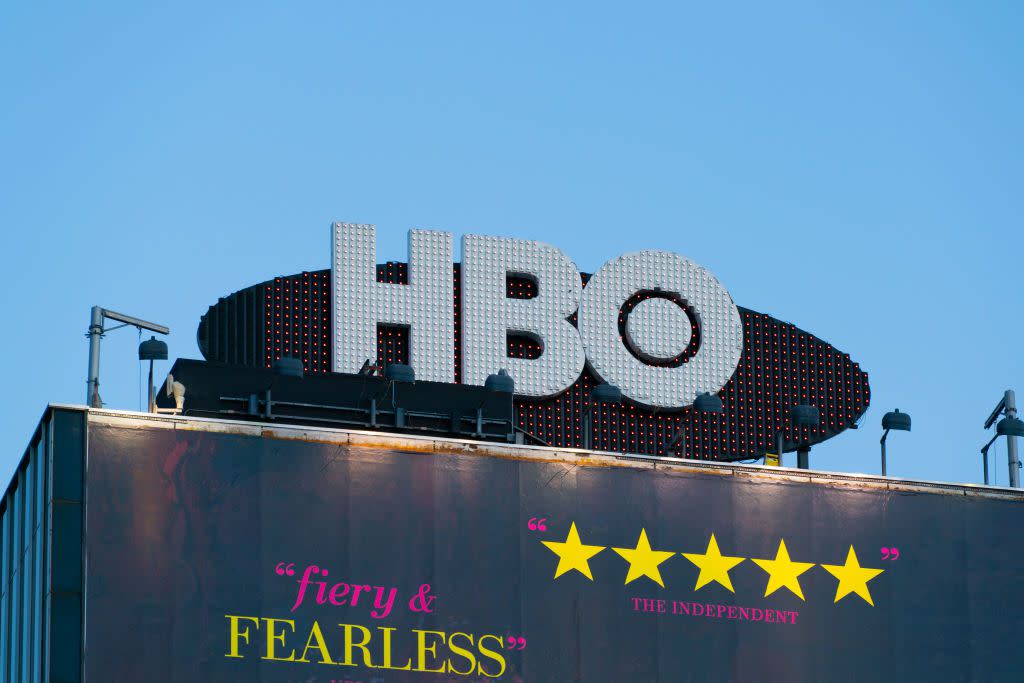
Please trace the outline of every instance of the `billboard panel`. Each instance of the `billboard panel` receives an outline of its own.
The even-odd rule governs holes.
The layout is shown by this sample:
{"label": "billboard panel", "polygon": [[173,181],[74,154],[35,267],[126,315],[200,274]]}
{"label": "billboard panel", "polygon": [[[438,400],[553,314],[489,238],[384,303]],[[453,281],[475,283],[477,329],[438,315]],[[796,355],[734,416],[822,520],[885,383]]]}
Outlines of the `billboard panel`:
{"label": "billboard panel", "polygon": [[[730,381],[718,393],[725,411],[720,414],[702,414],[691,407],[678,410],[656,410],[632,403],[608,406],[593,427],[593,440],[602,450],[716,460],[740,460],[762,457],[766,450],[777,450],[776,437],[782,433],[784,450],[790,453],[803,443],[814,445],[838,434],[860,420],[871,402],[868,374],[849,354],[789,322],[740,306],[743,330],[743,355]],[[331,271],[324,270],[279,277],[224,296],[201,318],[196,337],[205,360],[236,366],[268,368],[282,356],[301,358],[306,376],[329,374],[334,341],[331,335]],[[591,405],[590,393],[602,380],[587,367],[567,391],[551,398],[515,397],[516,426],[536,443],[566,448],[582,448],[586,440],[580,420]],[[378,324],[375,361],[381,366],[412,361],[408,326]],[[463,331],[462,293],[465,283],[461,263],[452,265],[454,304],[453,334],[455,349],[463,349],[469,341]],[[528,335],[508,333],[506,354],[510,360],[540,358],[544,346]],[[508,273],[506,294],[510,300],[531,300],[539,294],[535,281]],[[376,267],[377,283],[409,283],[409,263],[387,262]],[[819,407],[820,423],[817,427],[797,426],[791,419],[791,407],[804,403]],[[623,307],[620,319],[623,335],[632,311],[658,299],[652,292],[640,292]],[[464,383],[460,352],[453,356],[455,382]],[[695,316],[690,322],[696,343],[699,325]],[[500,363],[487,371],[491,372],[508,365]],[[581,282],[588,283],[591,276],[584,274]],[[697,347],[691,343],[684,355]]]}
{"label": "billboard panel", "polygon": [[89,429],[86,497],[85,680],[329,682],[567,681],[926,680],[1000,681],[1016,679],[1016,664],[1004,647],[1024,637],[1018,581],[1024,570],[1019,534],[1022,506],[1006,499],[865,487],[851,482],[826,484],[638,465],[614,467],[581,458],[493,456],[379,448],[247,435],[92,423]]}

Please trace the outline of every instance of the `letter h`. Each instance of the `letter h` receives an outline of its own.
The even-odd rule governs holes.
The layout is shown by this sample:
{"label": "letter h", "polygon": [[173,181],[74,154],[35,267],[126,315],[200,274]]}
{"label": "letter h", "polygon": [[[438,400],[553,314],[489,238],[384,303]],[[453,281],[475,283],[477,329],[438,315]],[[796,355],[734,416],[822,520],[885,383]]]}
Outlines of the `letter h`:
{"label": "letter h", "polygon": [[409,265],[407,285],[376,282],[376,238],[374,225],[335,223],[333,227],[332,268],[334,348],[332,366],[334,372],[356,373],[367,359],[374,360],[377,355],[377,324],[404,326],[409,329],[410,364],[414,369],[417,379],[449,383],[454,382],[454,295],[452,269],[452,237],[450,233],[431,231],[410,231],[408,239]]}

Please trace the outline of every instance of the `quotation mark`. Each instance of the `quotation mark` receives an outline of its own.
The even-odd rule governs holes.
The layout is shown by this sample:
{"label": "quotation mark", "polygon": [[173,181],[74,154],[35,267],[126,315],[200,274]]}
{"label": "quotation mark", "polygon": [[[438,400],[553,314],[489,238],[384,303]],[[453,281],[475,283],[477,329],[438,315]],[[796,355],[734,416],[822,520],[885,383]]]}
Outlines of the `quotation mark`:
{"label": "quotation mark", "polygon": [[294,576],[295,572],[294,567],[294,563],[289,563],[281,562],[276,565],[275,569],[275,573],[281,576]]}
{"label": "quotation mark", "polygon": [[887,560],[894,561],[899,559],[900,555],[898,548],[894,547],[889,548],[885,547],[881,547],[881,560]]}
{"label": "quotation mark", "polygon": [[526,647],[527,643],[526,639],[523,637],[519,637],[509,636],[506,640],[506,649],[522,651]]}
{"label": "quotation mark", "polygon": [[547,518],[543,518],[531,517],[529,520],[527,525],[529,530],[534,531],[547,532]]}

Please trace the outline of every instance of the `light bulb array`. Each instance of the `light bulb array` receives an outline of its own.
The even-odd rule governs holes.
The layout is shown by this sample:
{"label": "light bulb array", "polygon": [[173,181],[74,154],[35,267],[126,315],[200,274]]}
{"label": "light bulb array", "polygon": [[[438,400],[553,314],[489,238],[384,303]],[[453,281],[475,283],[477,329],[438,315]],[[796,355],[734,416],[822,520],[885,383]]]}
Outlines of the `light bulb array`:
{"label": "light bulb array", "polygon": [[[664,447],[682,430],[679,452],[692,459],[731,460],[754,458],[774,449],[776,435],[781,431],[789,450],[803,443],[815,444],[855,424],[871,401],[867,375],[849,356],[801,329],[762,313],[739,308],[743,327],[743,353],[734,375],[719,393],[725,410],[719,414],[699,414],[692,406],[682,410],[651,410],[629,403],[605,405],[594,412],[594,443],[599,449],[665,456]],[[287,356],[300,358],[307,373],[330,373],[332,350],[331,327],[331,275],[329,269],[279,277],[232,294],[211,307],[200,325],[200,347],[207,360],[270,368],[275,359]],[[587,368],[575,384],[563,393],[548,399],[515,398],[516,425],[553,446],[582,447],[583,414],[591,409],[590,392],[599,383]],[[380,325],[377,332],[377,363],[409,362],[408,328]],[[657,292],[640,292],[624,304],[619,314],[620,330],[635,305],[650,297],[668,298],[688,313],[693,335],[684,352],[666,364],[682,364],[693,356],[700,343],[700,328],[685,302]],[[453,264],[455,382],[461,382],[460,265]],[[815,404],[821,412],[820,426],[812,428],[795,428],[790,419],[790,407],[799,403]],[[507,352],[512,358],[537,358],[544,350],[528,336],[509,334]],[[379,283],[407,284],[409,271],[405,263],[390,262],[376,266]],[[506,284],[509,298],[529,299],[537,295],[536,283],[527,278],[508,276]]]}

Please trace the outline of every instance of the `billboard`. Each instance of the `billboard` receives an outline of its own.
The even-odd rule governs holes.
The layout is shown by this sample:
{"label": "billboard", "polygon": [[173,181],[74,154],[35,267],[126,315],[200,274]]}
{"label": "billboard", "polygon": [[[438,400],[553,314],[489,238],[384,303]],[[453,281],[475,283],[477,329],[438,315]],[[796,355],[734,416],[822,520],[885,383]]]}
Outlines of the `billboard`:
{"label": "billboard", "polygon": [[223,426],[150,427],[98,420],[89,425],[85,515],[84,680],[325,682],[484,681],[713,681],[1015,680],[1018,666],[1005,648],[1024,637],[1023,600],[1015,587],[1024,570],[1019,534],[1023,509],[1018,501],[937,488],[890,485],[855,479],[817,483],[813,477],[759,474],[748,469],[708,470],[563,455],[552,449],[473,446],[365,435],[324,432],[231,433]]}
{"label": "billboard", "polygon": [[[781,436],[784,452],[817,444],[856,424],[871,403],[868,375],[848,354],[791,323],[736,305],[727,290],[709,271],[678,254],[656,249],[614,257],[591,274],[584,273],[558,248],[532,241],[467,235],[462,242],[462,263],[452,263],[453,243],[450,233],[411,231],[408,263],[376,263],[375,231],[371,225],[332,224],[332,268],[281,277],[224,296],[202,316],[196,337],[206,360],[267,369],[280,357],[299,358],[307,375],[359,371],[367,361],[412,364],[418,379],[477,386],[498,369],[507,369],[516,381],[516,428],[530,443],[579,448],[588,442],[583,418],[593,405],[592,389],[604,381],[620,388],[624,403],[602,407],[593,425],[592,444],[603,450],[717,460],[755,459],[775,450]],[[791,410],[801,404],[817,407],[820,419],[816,425],[795,424]],[[724,410],[705,414],[691,404],[702,393],[718,394]]]}

